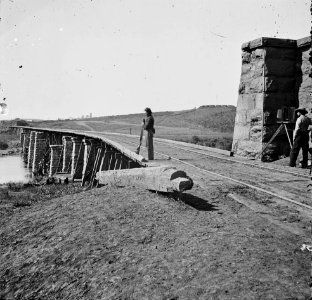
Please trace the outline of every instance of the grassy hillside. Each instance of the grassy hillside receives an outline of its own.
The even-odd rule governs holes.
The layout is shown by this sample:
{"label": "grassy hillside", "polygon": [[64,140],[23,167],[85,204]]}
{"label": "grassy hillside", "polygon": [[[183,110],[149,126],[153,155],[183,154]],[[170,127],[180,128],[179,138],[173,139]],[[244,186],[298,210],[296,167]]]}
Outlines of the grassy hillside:
{"label": "grassy hillside", "polygon": [[[236,109],[234,106],[224,105],[209,105],[207,106],[202,106],[196,109],[180,111],[175,111],[157,112],[153,113],[155,119],[156,137],[171,139],[200,144],[223,149],[231,150],[232,139]],[[139,135],[142,121],[146,114],[142,113],[140,114],[119,115],[113,116],[99,117],[87,119],[44,121],[33,122],[31,126],[41,127],[62,128],[95,131],[108,131]]]}

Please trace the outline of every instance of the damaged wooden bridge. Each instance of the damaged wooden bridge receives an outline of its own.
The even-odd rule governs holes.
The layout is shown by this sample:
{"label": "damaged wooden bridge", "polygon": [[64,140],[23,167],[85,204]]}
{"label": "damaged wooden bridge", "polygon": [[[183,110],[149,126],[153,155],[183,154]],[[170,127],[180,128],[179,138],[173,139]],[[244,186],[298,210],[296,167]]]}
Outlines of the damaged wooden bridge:
{"label": "damaged wooden bridge", "polygon": [[171,192],[175,191],[180,192],[191,189],[193,185],[193,181],[187,176],[185,172],[177,170],[171,166],[151,166],[144,157],[133,152],[118,143],[100,135],[95,133],[89,133],[72,130],[28,127],[20,126],[14,126],[13,128],[19,131],[22,150],[23,159],[28,168],[35,174],[46,175],[48,179],[52,178],[60,181],[80,181],[82,186],[87,185],[91,187],[98,184],[138,185],[147,189],[165,192]]}

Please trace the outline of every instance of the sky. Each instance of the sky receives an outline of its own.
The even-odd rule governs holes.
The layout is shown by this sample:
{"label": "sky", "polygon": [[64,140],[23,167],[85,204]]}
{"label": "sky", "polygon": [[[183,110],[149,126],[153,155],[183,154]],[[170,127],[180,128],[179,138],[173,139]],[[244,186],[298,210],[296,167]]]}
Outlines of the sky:
{"label": "sky", "polygon": [[98,0],[0,0],[0,104],[4,97],[9,111],[6,116],[0,114],[0,119],[24,118],[29,119],[37,118],[44,119],[73,118],[92,113],[93,117],[143,112],[145,107],[150,107],[154,111],[165,111],[190,109],[204,105],[236,105],[237,101],[241,67],[241,45],[245,42],[261,37],[271,37],[297,39],[308,36],[310,29],[310,0],[304,0]]}

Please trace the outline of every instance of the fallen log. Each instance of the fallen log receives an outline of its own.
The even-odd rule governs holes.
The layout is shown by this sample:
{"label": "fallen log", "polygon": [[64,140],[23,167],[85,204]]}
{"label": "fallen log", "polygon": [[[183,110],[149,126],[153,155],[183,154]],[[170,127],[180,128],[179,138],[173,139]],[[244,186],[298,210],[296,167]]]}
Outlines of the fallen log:
{"label": "fallen log", "polygon": [[190,190],[193,186],[193,180],[189,177],[188,177],[184,171],[177,170],[176,168],[169,166],[162,166],[160,167],[155,167],[139,168],[116,170],[103,171],[99,171],[96,176],[96,179],[100,185],[134,186],[142,187],[146,189],[155,191],[164,192],[182,192],[186,190]]}

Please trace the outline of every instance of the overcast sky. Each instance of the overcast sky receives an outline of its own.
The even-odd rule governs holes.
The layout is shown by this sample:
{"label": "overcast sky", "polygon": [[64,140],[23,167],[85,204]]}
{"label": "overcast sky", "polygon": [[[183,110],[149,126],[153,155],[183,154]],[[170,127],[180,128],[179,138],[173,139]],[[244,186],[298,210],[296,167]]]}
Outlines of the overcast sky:
{"label": "overcast sky", "polygon": [[236,105],[241,65],[241,43],[263,36],[296,39],[310,35],[310,1],[306,0],[144,0],[1,0],[0,54],[0,101],[5,97],[10,113],[5,117],[0,114],[0,120],[6,118],[58,118],[75,117],[91,113],[95,116],[122,114],[142,112],[147,105],[154,111],[177,110],[187,109],[210,104],[229,104]]}

